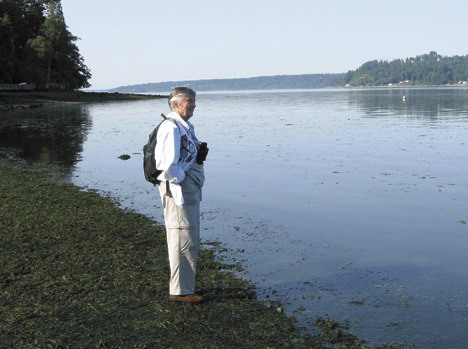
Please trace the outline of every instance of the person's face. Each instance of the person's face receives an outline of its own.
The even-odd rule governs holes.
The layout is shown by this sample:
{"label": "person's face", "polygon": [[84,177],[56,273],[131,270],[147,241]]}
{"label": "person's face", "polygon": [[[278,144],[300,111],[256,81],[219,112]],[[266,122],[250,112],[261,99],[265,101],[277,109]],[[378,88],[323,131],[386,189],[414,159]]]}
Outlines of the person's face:
{"label": "person's face", "polygon": [[182,118],[183,119],[187,121],[189,119],[193,116],[194,110],[196,107],[196,103],[195,98],[187,96],[185,96],[181,102],[176,104],[176,110],[175,110]]}

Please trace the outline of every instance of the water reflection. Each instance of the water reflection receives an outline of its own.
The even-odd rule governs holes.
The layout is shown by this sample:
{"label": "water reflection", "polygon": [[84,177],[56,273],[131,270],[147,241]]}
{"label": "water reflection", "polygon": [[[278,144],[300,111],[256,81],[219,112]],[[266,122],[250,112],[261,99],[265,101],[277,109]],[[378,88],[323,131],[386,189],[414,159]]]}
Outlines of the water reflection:
{"label": "water reflection", "polygon": [[468,121],[468,89],[462,88],[441,88],[437,89],[415,88],[408,88],[406,89],[386,89],[354,90],[350,92],[349,105],[356,105],[360,109],[370,116],[395,115],[403,115],[416,116],[435,121],[449,117],[450,120],[465,119]]}
{"label": "water reflection", "polygon": [[88,106],[84,105],[76,105],[64,107],[43,108],[2,112],[0,132],[0,147],[3,157],[14,161],[20,159],[35,163],[48,165],[52,164],[63,166],[63,171],[70,171],[79,159],[82,148],[88,132],[92,125],[92,120],[89,116]]}

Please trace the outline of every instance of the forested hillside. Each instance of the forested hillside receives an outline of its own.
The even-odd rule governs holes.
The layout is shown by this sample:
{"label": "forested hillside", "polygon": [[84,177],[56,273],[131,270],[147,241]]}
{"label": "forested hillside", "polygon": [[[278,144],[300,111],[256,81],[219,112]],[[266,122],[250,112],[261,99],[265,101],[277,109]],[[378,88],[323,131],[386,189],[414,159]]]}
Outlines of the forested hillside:
{"label": "forested hillside", "polygon": [[391,61],[375,60],[364,63],[358,69],[339,74],[314,74],[292,75],[264,76],[248,78],[181,81],[174,81],[140,84],[115,88],[110,92],[121,92],[142,93],[168,91],[175,86],[182,85],[191,87],[199,91],[244,90],[289,89],[305,89],[350,86],[349,87],[403,85],[411,86],[418,85],[439,85],[456,84],[467,86],[468,74],[468,56],[459,56],[445,57],[433,52],[412,58],[398,59]]}
{"label": "forested hillside", "polygon": [[170,91],[174,86],[189,86],[198,91],[242,90],[290,89],[302,89],[321,88],[337,86],[343,84],[345,74],[306,74],[302,75],[288,75],[266,76],[248,78],[226,79],[193,80],[189,81],[172,81],[124,86],[111,90],[111,92],[143,93],[152,92]]}
{"label": "forested hillside", "polygon": [[76,89],[90,87],[88,81],[91,77],[90,71],[84,64],[83,60],[75,43],[78,39],[69,32],[66,25],[60,0],[0,0],[0,84],[18,84],[23,83],[34,84],[37,89],[44,89],[49,86],[60,86],[67,89]]}
{"label": "forested hillside", "polygon": [[386,86],[390,84],[423,85],[444,85],[457,83],[466,85],[468,78],[468,55],[461,56],[444,57],[433,51],[431,53],[410,58],[402,59],[398,59],[391,61],[379,61],[375,60],[367,62],[362,65],[355,71],[350,71],[346,74],[345,83],[351,86]]}

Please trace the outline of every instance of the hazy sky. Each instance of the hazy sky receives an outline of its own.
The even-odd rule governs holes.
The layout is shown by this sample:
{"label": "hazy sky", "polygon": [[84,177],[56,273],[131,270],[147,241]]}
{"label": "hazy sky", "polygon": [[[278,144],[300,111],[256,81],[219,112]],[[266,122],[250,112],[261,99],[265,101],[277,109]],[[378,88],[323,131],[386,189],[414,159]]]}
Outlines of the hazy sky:
{"label": "hazy sky", "polygon": [[120,86],[152,82],[222,78],[231,78],[289,74],[326,73],[340,73],[355,69],[365,62],[374,59],[390,60],[415,56],[435,51],[444,56],[468,55],[468,0],[458,0],[322,0],[182,0],[176,1],[142,0],[62,0],[63,13],[70,32],[81,39],[77,42],[80,52],[93,76],[90,81],[93,89],[106,89]]}

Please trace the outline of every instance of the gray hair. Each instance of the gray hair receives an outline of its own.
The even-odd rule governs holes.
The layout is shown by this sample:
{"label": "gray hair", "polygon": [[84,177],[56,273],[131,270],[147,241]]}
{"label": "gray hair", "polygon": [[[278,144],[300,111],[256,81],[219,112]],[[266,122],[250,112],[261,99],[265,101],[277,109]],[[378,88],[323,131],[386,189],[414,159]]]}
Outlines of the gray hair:
{"label": "gray hair", "polygon": [[168,99],[168,103],[171,110],[173,110],[173,106],[175,103],[179,103],[183,101],[184,99],[188,97],[195,98],[196,96],[196,92],[190,88],[186,87],[175,87],[171,92]]}

